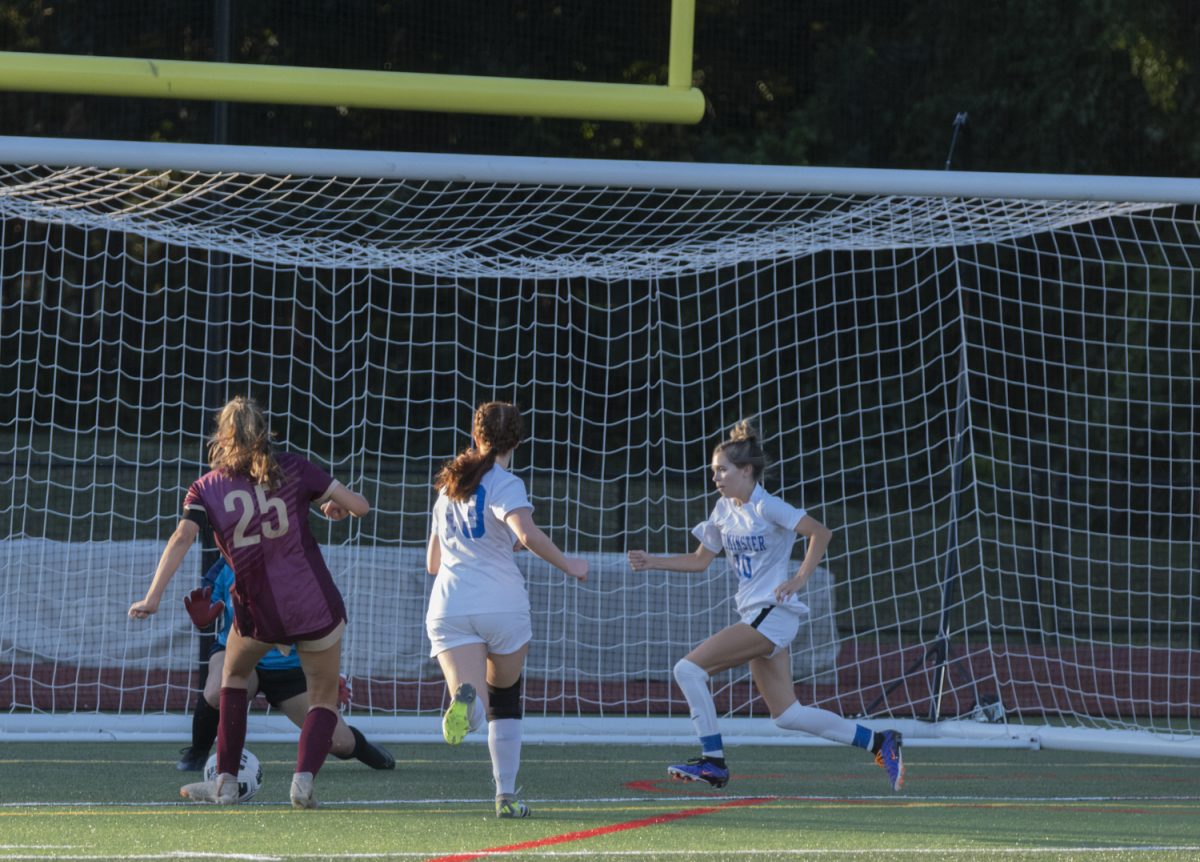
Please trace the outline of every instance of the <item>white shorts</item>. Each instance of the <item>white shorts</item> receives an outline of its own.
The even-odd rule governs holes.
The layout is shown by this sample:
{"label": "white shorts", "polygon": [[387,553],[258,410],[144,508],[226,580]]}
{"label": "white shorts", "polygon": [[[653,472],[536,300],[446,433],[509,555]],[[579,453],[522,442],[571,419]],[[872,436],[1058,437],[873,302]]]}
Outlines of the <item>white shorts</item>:
{"label": "white shorts", "polygon": [[451,648],[474,643],[481,643],[487,646],[490,653],[500,655],[513,654],[532,639],[531,615],[528,611],[473,614],[426,620],[427,633],[432,644],[431,658]]}
{"label": "white shorts", "polygon": [[788,649],[797,635],[801,617],[790,609],[782,606],[767,606],[753,609],[741,616],[740,621],[751,626],[776,646],[766,658],[772,658]]}

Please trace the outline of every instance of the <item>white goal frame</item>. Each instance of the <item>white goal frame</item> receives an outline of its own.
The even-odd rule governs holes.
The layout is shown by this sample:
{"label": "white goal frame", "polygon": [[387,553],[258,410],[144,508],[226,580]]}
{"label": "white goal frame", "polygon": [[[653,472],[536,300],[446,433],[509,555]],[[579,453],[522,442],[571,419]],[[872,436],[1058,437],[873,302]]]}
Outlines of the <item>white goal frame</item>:
{"label": "white goal frame", "polygon": [[[1156,205],[1200,205],[1200,179],[1182,178],[1094,176],[669,163],[490,156],[470,156],[9,137],[0,139],[0,165],[79,166],[120,169],[410,180],[429,182],[601,187],[619,189],[665,189],[865,196],[886,206],[889,198],[977,199],[1032,202],[1109,201],[1150,208]],[[863,719],[866,725],[900,727],[913,745],[955,745],[1119,751],[1200,758],[1200,738],[1193,723],[1200,718],[1200,705],[1195,705],[1192,728],[1177,733],[1119,728],[1059,727],[1050,723],[986,720],[982,706],[976,715],[933,721],[913,719]],[[190,715],[109,716],[103,713],[59,714],[0,713],[0,740],[186,738]],[[525,738],[531,741],[602,741],[683,742],[691,739],[690,723],[677,713],[668,717],[528,716]],[[784,733],[763,717],[722,717],[722,732],[731,744],[825,744],[820,740]],[[365,715],[354,722],[383,740],[421,741],[436,734],[437,717]],[[264,738],[292,738],[294,729],[277,715],[252,719],[250,732]],[[959,241],[970,245],[976,238],[966,234]],[[948,671],[939,664],[936,673],[944,677]],[[947,590],[956,575],[946,574]]]}

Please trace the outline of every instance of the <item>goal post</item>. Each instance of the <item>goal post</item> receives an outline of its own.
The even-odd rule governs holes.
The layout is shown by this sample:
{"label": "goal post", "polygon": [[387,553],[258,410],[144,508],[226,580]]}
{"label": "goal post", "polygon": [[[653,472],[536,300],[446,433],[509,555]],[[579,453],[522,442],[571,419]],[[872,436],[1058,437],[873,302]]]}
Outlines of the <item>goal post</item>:
{"label": "goal post", "polygon": [[[199,684],[196,635],[179,600],[200,578],[200,554],[193,550],[151,622],[127,620],[178,517],[184,488],[202,471],[213,400],[248,391],[267,407],[283,445],[320,463],[375,504],[363,521],[313,524],[350,611],[343,669],[353,684],[353,720],[385,738],[434,738],[445,692],[421,625],[429,589],[423,558],[436,468],[465,445],[472,407],[494,397],[521,404],[529,432],[512,465],[530,491],[535,520],[568,552],[588,556],[593,576],[578,585],[529,555],[521,555],[535,616],[524,694],[531,738],[656,740],[688,738],[687,707],[670,677],[673,662],[732,619],[732,586],[723,558],[698,575],[630,572],[625,551],[685,552],[714,498],[707,466],[713,445],[742,417],[756,421],[772,459],[763,485],[826,523],[836,536],[806,595],[813,612],[791,652],[798,698],[878,726],[901,726],[916,743],[1099,748],[1199,756],[1200,607],[1197,512],[1199,181],[617,162],[0,138],[0,738],[67,734],[184,735]],[[726,738],[790,745],[808,740],[775,729],[742,668],[712,681]],[[277,717],[256,711],[250,732],[289,734]]]}

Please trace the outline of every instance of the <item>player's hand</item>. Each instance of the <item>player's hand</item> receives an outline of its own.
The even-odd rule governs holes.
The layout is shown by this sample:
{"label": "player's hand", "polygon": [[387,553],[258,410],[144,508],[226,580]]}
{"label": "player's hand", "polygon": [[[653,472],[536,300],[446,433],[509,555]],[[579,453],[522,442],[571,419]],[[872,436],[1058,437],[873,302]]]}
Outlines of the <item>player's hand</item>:
{"label": "player's hand", "polygon": [[134,619],[145,619],[156,612],[158,607],[158,601],[153,601],[149,598],[133,603],[128,610],[128,616]]}
{"label": "player's hand", "polygon": [[350,704],[352,696],[352,692],[345,675],[339,675],[338,692],[338,703],[339,709],[345,708]]}
{"label": "player's hand", "polygon": [[774,592],[775,598],[778,603],[786,602],[789,598],[798,593],[803,586],[807,578],[802,578],[799,574],[777,586]]}
{"label": "player's hand", "polygon": [[643,571],[651,568],[651,556],[643,550],[638,549],[628,551],[627,556],[630,566],[633,571]]}
{"label": "player's hand", "polygon": [[515,540],[513,547],[513,552],[516,553],[525,550],[526,546],[519,540]]}
{"label": "player's hand", "polygon": [[339,521],[347,517],[350,512],[332,500],[328,500],[319,508],[325,516],[331,520],[335,521]]}
{"label": "player's hand", "polygon": [[575,578],[581,582],[586,582],[589,569],[589,564],[587,560],[582,558],[567,558],[566,562],[567,564],[565,571],[567,575]]}
{"label": "player's hand", "polygon": [[207,628],[224,613],[225,605],[223,600],[212,602],[212,586],[204,586],[191,591],[183,600],[186,610],[194,625],[201,629]]}

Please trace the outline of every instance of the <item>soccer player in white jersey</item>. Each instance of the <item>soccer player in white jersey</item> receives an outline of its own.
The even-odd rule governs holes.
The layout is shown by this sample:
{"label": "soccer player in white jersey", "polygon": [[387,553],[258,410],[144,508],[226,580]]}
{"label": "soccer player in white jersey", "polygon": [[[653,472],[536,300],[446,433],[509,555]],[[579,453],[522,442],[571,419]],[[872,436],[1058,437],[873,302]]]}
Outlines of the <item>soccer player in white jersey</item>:
{"label": "soccer player in white jersey", "polygon": [[588,572],[588,561],[567,556],[532,522],[532,508],[522,481],[507,470],[513,451],[521,441],[523,426],[520,410],[510,403],[488,402],[478,408],[473,419],[473,445],[445,464],[433,484],[438,491],[427,550],[427,571],[436,576],[426,617],[426,629],[432,645],[431,655],[437,658],[453,698],[443,718],[443,736],[450,745],[457,745],[487,717],[489,749],[496,786],[496,817],[528,817],[530,808],[516,798],[516,778],[520,763],[522,706],[521,676],[532,633],[529,600],[523,577],[514,559],[515,550],[523,546],[572,577],[584,582]]}
{"label": "soccer player in white jersey", "polygon": [[[701,543],[692,554],[653,556],[642,550],[629,550],[628,557],[633,570],[702,571],[724,550],[738,586],[735,601],[739,621],[710,636],[674,666],[674,676],[689,705],[692,722],[701,743],[701,757],[667,768],[671,777],[723,787],[729,780],[714,704],[708,684],[711,675],[748,663],[754,682],[778,727],[809,733],[869,750],[886,772],[893,791],[900,789],[904,775],[901,733],[891,730],[875,731],[826,710],[802,706],[795,697],[789,648],[808,609],[797,595],[817,567],[833,534],[812,516],[764,490],[759,481],[767,460],[752,426],[743,419],[714,450],[711,465],[714,484],[721,495],[708,518],[692,530]],[[797,535],[807,538],[807,551],[794,575],[790,574],[792,549]]]}

